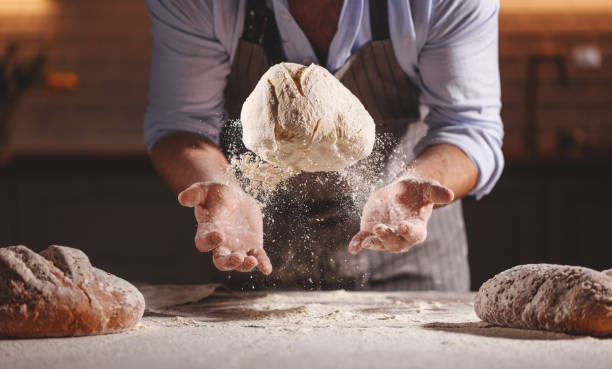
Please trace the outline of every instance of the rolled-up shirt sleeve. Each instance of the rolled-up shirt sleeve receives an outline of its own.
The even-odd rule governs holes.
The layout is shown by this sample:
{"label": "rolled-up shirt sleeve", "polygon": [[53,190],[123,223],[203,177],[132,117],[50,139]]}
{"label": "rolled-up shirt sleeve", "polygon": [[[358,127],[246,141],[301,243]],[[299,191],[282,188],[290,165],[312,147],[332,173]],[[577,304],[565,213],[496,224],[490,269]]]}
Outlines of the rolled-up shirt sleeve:
{"label": "rolled-up shirt sleeve", "polygon": [[500,116],[501,100],[498,60],[498,20],[499,2],[492,0],[467,0],[463,1],[440,1],[433,7],[425,41],[419,53],[418,72],[422,103],[429,107],[429,112],[425,119],[428,126],[428,133],[419,143],[415,149],[417,154],[433,144],[451,144],[462,150],[472,161],[477,168],[479,173],[477,184],[470,194],[479,198],[490,192],[500,176],[504,165],[504,158],[501,150],[503,135],[503,127]]}
{"label": "rolled-up shirt sleeve", "polygon": [[144,123],[144,139],[148,153],[159,139],[176,132],[188,132],[203,136],[218,144],[219,133],[225,116],[223,93],[227,76],[230,72],[230,53],[226,45],[216,38],[212,2],[203,1],[147,0],[147,7],[151,19],[152,49],[148,103]]}

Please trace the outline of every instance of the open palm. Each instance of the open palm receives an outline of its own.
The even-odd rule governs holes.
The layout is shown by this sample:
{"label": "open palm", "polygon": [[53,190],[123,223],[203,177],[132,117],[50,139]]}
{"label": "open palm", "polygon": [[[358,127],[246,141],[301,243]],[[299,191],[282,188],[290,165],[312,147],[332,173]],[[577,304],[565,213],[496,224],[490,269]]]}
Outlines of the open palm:
{"label": "open palm", "polygon": [[223,271],[235,270],[247,272],[257,266],[262,273],[271,274],[272,266],[268,257],[263,248],[263,235],[262,214],[256,201],[251,197],[239,189],[215,182],[201,182],[194,184],[180,193],[178,199],[181,205],[194,208],[195,217],[198,223],[198,227],[195,238],[196,247],[203,252],[213,251],[213,262],[216,267]]}
{"label": "open palm", "polygon": [[435,204],[447,204],[453,200],[454,194],[450,189],[432,180],[416,178],[406,178],[384,187],[372,194],[364,206],[361,219],[360,232],[355,235],[349,244],[349,252],[356,254],[362,249],[383,250],[393,253],[407,252],[412,246],[424,241],[427,235],[427,224]]}

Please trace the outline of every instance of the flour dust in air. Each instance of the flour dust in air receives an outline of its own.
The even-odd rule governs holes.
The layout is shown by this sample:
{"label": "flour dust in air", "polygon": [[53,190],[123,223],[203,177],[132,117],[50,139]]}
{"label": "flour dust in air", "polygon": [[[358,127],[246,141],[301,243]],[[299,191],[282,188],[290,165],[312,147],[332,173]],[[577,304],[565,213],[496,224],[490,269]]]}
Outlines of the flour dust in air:
{"label": "flour dust in air", "polygon": [[[241,122],[237,120],[227,123],[234,126],[233,132],[236,136],[231,140],[228,157],[232,173],[238,180],[244,191],[257,200],[261,207],[264,218],[264,246],[274,266],[274,273],[266,278],[268,282],[263,282],[265,288],[288,288],[292,286],[305,289],[320,289],[320,281],[327,278],[326,273],[344,276],[339,278],[349,278],[358,267],[352,264],[358,262],[355,257],[345,252],[351,237],[358,232],[362,208],[371,193],[388,183],[389,176],[384,169],[390,153],[397,143],[391,136],[379,135],[369,156],[339,171],[311,173],[269,162],[244,147],[241,140]],[[241,288],[252,290],[251,279]],[[353,288],[340,281],[339,288]],[[232,282],[239,277],[238,273],[233,273]]]}
{"label": "flour dust in air", "polygon": [[226,131],[232,134],[225,141],[232,171],[245,191],[260,203],[264,216],[264,239],[266,250],[271,258],[277,275],[281,275],[284,270],[301,276],[304,281],[325,279],[324,273],[331,270],[338,275],[344,267],[349,239],[359,231],[359,221],[363,205],[373,191],[385,184],[385,164],[391,150],[397,143],[391,136],[376,134],[374,121],[357,97],[324,68],[316,65],[305,66],[291,63],[281,63],[271,67],[261,78],[242,106],[241,119],[229,122]]}

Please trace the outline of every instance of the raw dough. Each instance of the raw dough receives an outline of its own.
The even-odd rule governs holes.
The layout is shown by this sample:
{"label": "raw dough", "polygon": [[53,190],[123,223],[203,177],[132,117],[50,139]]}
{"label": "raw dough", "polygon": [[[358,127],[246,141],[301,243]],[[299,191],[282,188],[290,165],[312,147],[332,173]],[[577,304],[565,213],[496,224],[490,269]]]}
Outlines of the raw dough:
{"label": "raw dough", "polygon": [[372,151],[375,139],[375,125],[372,118],[358,99],[337,79],[325,69],[312,63],[309,67],[292,63],[282,63],[273,66],[263,75],[253,91],[246,100],[241,111],[241,119],[243,127],[243,141],[246,147],[256,153],[265,160],[282,167],[309,172],[341,170],[368,156]]}

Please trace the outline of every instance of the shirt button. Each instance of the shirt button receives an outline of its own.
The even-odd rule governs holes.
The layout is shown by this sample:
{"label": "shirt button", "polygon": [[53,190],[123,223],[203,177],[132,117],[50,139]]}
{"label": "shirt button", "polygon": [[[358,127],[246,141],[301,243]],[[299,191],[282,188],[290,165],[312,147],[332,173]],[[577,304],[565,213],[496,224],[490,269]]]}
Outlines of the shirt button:
{"label": "shirt button", "polygon": [[283,13],[281,14],[282,18],[286,21],[290,21],[291,20],[291,16],[287,13]]}
{"label": "shirt button", "polygon": [[311,64],[312,63],[312,59],[308,58],[304,58],[302,61],[302,64],[307,65]]}

